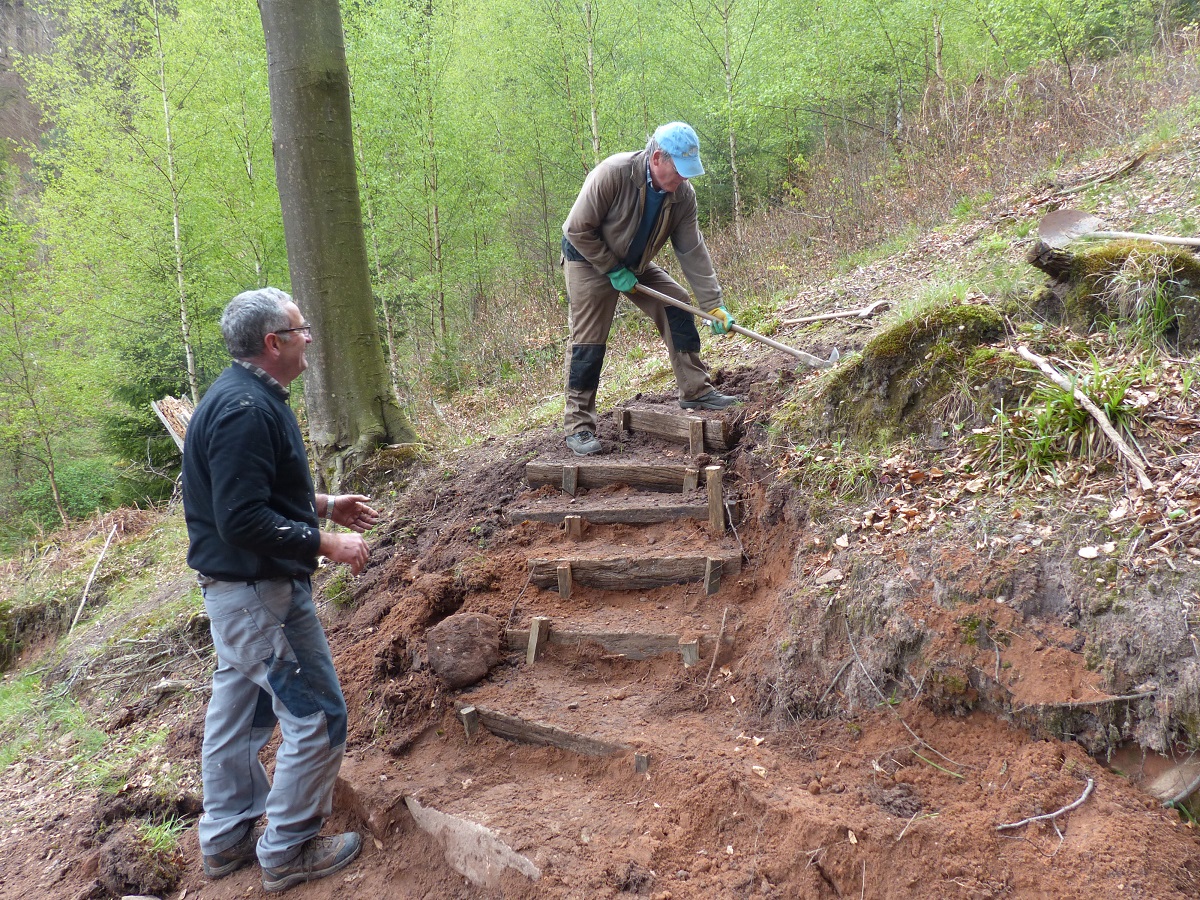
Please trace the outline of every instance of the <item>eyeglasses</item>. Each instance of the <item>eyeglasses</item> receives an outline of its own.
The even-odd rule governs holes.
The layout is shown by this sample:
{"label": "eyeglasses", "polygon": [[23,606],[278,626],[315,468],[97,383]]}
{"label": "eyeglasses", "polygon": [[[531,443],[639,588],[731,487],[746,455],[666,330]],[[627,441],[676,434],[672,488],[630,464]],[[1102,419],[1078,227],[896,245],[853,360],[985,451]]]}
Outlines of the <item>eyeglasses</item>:
{"label": "eyeglasses", "polygon": [[302,333],[307,336],[311,337],[313,325],[309,324],[306,324],[301,326],[273,331],[273,333],[278,335],[292,333]]}

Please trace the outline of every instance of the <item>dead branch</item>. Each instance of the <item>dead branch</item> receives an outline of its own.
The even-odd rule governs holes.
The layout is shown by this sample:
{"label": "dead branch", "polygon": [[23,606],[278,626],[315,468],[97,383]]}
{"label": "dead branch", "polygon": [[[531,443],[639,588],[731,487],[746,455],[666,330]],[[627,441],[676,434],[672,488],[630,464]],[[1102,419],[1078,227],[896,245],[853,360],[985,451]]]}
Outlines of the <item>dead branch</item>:
{"label": "dead branch", "polygon": [[851,310],[845,310],[790,319],[782,321],[781,325],[795,325],[844,318],[867,318],[873,315],[880,308],[887,309],[891,304],[891,300],[881,299],[859,309]]}
{"label": "dead branch", "polygon": [[710,684],[713,672],[722,643],[726,624],[726,619],[728,612],[727,605],[724,610],[719,631],[713,651],[713,657],[710,663],[710,667],[702,690],[706,692]]}
{"label": "dead branch", "polygon": [[78,608],[68,632],[70,634],[78,622],[86,602],[90,588],[97,571],[112,540],[117,530],[117,524],[114,523],[106,541],[90,573],[84,588]]}
{"label": "dead branch", "polygon": [[1090,795],[1094,787],[1094,782],[1093,778],[1088,778],[1086,786],[1082,794],[1078,799],[1054,812],[1025,818],[1017,822],[998,825],[995,827],[998,831],[1015,829],[1037,821],[1048,820],[1053,820],[1060,816],[1081,806]]}
{"label": "dead branch", "polygon": [[1105,435],[1111,440],[1118,452],[1131,466],[1137,475],[1139,484],[1143,490],[1150,491],[1154,486],[1146,471],[1145,465],[1135,452],[1115,429],[1106,415],[1085,393],[1073,385],[1069,379],[1053,367],[1048,360],[1035,354],[1022,345],[1017,350],[1018,355],[1037,366],[1050,380],[1063,390],[1072,393],[1075,398],[1097,422]]}

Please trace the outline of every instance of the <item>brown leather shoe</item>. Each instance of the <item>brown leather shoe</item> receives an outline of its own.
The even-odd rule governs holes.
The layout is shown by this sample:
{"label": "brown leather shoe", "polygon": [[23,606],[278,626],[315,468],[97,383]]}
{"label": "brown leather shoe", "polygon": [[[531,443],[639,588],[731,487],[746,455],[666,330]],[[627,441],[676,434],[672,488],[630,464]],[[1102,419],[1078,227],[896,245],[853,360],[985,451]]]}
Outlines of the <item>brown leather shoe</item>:
{"label": "brown leather shoe", "polygon": [[268,892],[281,892],[299,884],[325,877],[342,869],[355,859],[361,850],[361,838],[357,832],[348,832],[333,836],[312,838],[304,844],[300,853],[292,861],[276,867],[262,867],[262,881],[264,890]]}
{"label": "brown leather shoe", "polygon": [[256,860],[256,845],[263,832],[262,827],[253,827],[248,829],[242,839],[236,844],[220,853],[203,856],[202,867],[205,875],[213,879],[221,878]]}

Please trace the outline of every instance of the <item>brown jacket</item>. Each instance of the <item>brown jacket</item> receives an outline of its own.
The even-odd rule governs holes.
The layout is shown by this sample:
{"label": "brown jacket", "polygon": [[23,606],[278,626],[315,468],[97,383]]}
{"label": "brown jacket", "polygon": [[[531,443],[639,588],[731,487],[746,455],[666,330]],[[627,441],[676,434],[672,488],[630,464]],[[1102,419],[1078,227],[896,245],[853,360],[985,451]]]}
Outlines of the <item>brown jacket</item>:
{"label": "brown jacket", "polygon": [[[620,266],[639,228],[645,201],[647,156],[645,150],[609,156],[589,174],[563,226],[564,237],[600,272],[605,274]],[[634,270],[637,275],[648,266],[669,238],[679,263],[700,307],[707,312],[722,304],[722,292],[708,251],[698,226],[696,197],[693,187],[686,181],[665,198],[658,220],[648,239],[642,258]]]}

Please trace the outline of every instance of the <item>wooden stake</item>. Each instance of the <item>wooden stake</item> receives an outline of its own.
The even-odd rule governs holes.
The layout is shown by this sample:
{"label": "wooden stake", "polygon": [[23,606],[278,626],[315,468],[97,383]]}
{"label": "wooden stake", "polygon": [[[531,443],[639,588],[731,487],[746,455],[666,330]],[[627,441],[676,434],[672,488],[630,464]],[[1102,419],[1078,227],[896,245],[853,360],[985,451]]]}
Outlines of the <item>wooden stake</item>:
{"label": "wooden stake", "polygon": [[699,663],[699,640],[693,640],[688,642],[681,641],[679,645],[679,650],[683,665],[686,667],[690,667]]}
{"label": "wooden stake", "polygon": [[578,489],[578,466],[574,465],[564,465],[562,472],[562,492],[574,497]]}
{"label": "wooden stake", "polygon": [[567,515],[564,519],[568,536],[573,540],[577,541],[582,539],[583,531],[583,518],[578,515]]}
{"label": "wooden stake", "polygon": [[707,481],[707,487],[709,522],[710,529],[713,533],[721,535],[725,533],[725,515],[722,492],[723,466],[707,466],[705,470]]}
{"label": "wooden stake", "polygon": [[550,627],[550,617],[539,616],[533,618],[530,629],[526,660],[527,664],[533,664],[549,637]]}
{"label": "wooden stake", "polygon": [[689,451],[692,456],[698,455],[704,452],[705,448],[704,439],[704,419],[696,417],[690,417],[688,420],[689,432]]}
{"label": "wooden stake", "polygon": [[459,718],[463,725],[468,742],[472,741],[480,726],[478,712],[474,706],[464,706],[459,711]]}
{"label": "wooden stake", "polygon": [[562,599],[569,599],[571,592],[571,566],[569,564],[557,566],[558,591]]}
{"label": "wooden stake", "polygon": [[650,759],[649,753],[635,752],[634,756],[635,768],[635,774],[643,774],[649,771]]}
{"label": "wooden stake", "polygon": [[720,589],[723,568],[722,561],[719,559],[709,557],[707,561],[705,570],[704,585],[706,597],[717,593]]}
{"label": "wooden stake", "polygon": [[697,490],[699,483],[699,470],[695,468],[690,468],[684,473],[682,488],[683,493],[687,493]]}
{"label": "wooden stake", "polygon": [[614,416],[617,426],[620,431],[631,431],[631,414],[629,409],[617,409]]}

